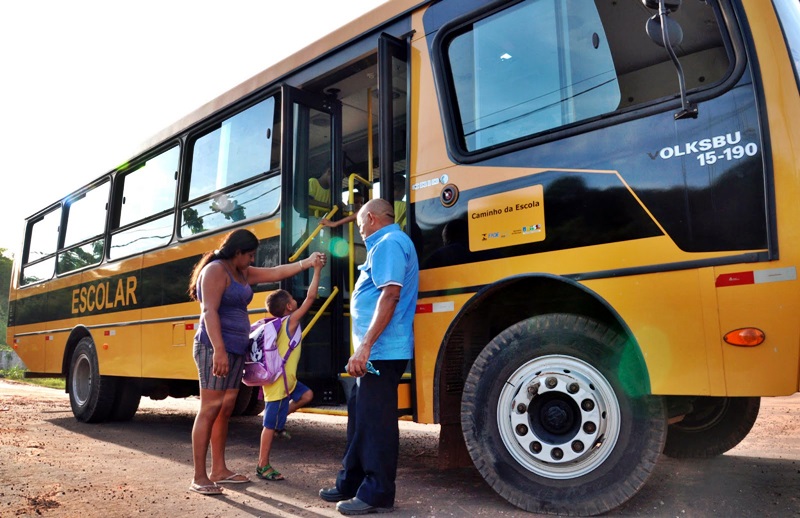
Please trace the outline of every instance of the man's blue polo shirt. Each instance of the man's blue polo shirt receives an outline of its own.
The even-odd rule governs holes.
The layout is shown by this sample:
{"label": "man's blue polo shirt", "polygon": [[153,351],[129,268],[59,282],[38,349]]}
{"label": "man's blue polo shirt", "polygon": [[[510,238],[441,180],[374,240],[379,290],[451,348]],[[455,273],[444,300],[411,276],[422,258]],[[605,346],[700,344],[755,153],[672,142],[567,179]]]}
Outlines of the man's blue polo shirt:
{"label": "man's blue polo shirt", "polygon": [[365,263],[358,268],[361,272],[354,288],[351,303],[351,311],[355,349],[359,346],[371,323],[375,312],[382,288],[392,284],[401,286],[400,297],[392,318],[371,349],[370,360],[399,360],[412,358],[414,345],[413,324],[418,293],[419,275],[418,259],[412,241],[400,228],[397,224],[391,224],[377,231],[365,239],[367,254]]}

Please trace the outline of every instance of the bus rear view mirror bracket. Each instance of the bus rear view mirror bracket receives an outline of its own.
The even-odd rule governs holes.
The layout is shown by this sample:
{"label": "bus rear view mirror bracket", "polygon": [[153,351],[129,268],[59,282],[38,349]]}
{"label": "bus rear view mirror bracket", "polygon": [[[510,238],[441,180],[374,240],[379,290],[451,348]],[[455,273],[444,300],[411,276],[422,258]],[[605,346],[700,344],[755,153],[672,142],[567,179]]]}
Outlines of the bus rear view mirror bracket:
{"label": "bus rear view mirror bracket", "polygon": [[675,120],[687,118],[698,118],[698,108],[687,100],[685,77],[682,67],[674,50],[674,46],[679,45],[683,38],[683,32],[679,23],[669,17],[669,13],[677,10],[681,4],[681,0],[641,0],[646,7],[652,9],[658,9],[659,12],[648,19],[645,29],[648,36],[654,43],[665,48],[676,69],[678,76],[682,107],[674,116]]}

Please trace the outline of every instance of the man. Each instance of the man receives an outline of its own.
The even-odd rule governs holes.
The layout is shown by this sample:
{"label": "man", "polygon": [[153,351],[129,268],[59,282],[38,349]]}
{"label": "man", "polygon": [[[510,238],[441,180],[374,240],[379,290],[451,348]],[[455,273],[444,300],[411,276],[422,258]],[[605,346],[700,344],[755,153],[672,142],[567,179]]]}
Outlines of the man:
{"label": "man", "polygon": [[[354,352],[346,366],[347,373],[357,378],[348,402],[347,444],[335,487],[320,490],[320,498],[330,502],[338,502],[336,508],[341,514],[350,515],[393,511],[399,443],[397,412],[397,389],[401,377],[413,355],[413,322],[418,290],[418,260],[412,241],[394,222],[395,218],[391,204],[381,198],[366,203],[358,212],[357,223],[367,250],[367,257],[353,292],[351,303]],[[368,372],[368,364],[378,373]]]}

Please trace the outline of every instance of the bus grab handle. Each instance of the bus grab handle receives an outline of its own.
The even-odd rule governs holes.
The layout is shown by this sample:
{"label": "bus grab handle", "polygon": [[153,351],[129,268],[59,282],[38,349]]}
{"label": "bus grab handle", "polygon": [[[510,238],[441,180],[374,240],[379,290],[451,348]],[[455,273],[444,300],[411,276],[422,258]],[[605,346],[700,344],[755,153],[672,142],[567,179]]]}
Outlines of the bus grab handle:
{"label": "bus grab handle", "polygon": [[338,287],[334,286],[331,293],[309,323],[302,332],[301,336],[301,340],[305,338],[306,335],[316,322],[333,299],[338,293]]}
{"label": "bus grab handle", "polygon": [[[308,246],[316,235],[318,234],[322,227],[321,221],[310,236],[305,240],[294,254],[288,258],[288,262],[294,262],[299,256]],[[336,213],[338,209],[338,206],[334,205],[331,211],[324,215],[321,219],[328,219]]]}

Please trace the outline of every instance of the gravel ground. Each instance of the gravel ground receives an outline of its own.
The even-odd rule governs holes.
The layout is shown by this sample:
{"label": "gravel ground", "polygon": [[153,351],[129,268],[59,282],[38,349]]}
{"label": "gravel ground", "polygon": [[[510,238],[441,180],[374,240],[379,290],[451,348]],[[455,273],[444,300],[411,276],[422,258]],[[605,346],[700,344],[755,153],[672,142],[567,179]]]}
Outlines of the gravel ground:
{"label": "gravel ground", "polygon": [[[67,395],[59,391],[0,379],[0,516],[92,517],[97,516],[289,516],[311,517],[338,516],[333,506],[317,498],[318,489],[333,482],[345,441],[345,417],[294,413],[288,420],[293,439],[275,443],[272,462],[288,479],[282,482],[257,482],[227,487],[223,497],[207,497],[187,492],[192,473],[190,435],[195,412],[199,406],[197,398],[158,401],[144,400],[132,422],[89,425],[77,422],[72,416]],[[643,491],[609,516],[705,517],[709,516],[800,517],[800,394],[791,397],[763,399],[760,417],[750,435],[737,447],[716,459],[680,461],[663,456]],[[398,476],[398,496],[394,517],[487,516],[530,517],[495,494],[472,468],[443,471],[437,469],[438,426],[401,422],[401,458]],[[260,417],[239,417],[232,420],[227,454],[229,467],[249,474],[254,470],[261,426]]]}

